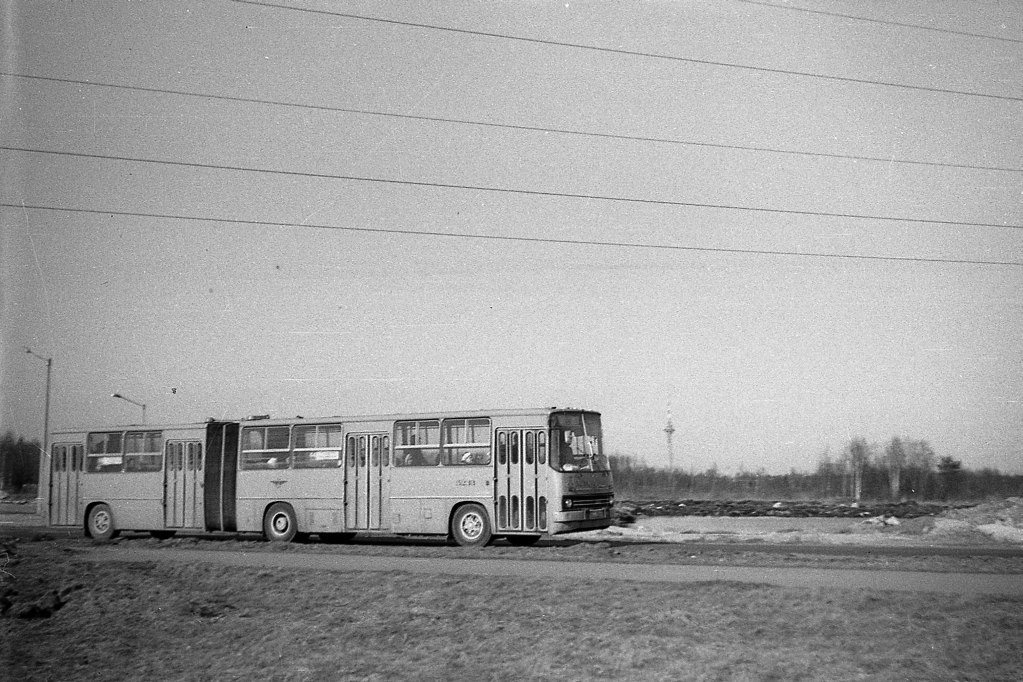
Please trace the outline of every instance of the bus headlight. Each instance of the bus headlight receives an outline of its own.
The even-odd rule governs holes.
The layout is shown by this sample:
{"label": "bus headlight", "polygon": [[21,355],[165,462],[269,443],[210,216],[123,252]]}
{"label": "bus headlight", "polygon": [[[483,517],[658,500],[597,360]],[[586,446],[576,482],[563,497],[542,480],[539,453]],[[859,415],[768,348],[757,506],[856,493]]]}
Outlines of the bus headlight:
{"label": "bus headlight", "polygon": [[573,500],[570,498],[564,498],[563,501],[563,508],[567,510],[571,509],[573,505]]}

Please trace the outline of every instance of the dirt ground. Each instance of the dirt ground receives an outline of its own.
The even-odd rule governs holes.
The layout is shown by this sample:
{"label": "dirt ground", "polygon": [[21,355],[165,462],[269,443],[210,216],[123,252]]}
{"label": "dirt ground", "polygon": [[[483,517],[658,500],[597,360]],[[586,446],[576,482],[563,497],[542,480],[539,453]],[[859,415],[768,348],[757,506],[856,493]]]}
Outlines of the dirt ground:
{"label": "dirt ground", "polygon": [[[713,581],[681,586],[574,578],[556,579],[416,575],[401,571],[402,557],[436,555],[450,558],[527,557],[547,561],[630,561],[800,565],[850,564],[850,555],[748,551],[738,542],[704,550],[677,543],[566,541],[525,549],[500,543],[473,551],[432,541],[273,545],[253,539],[186,537],[162,542],[134,533],[101,547],[106,552],[139,547],[188,552],[190,547],[248,554],[370,554],[395,563],[393,572],[330,572],[269,568],[148,560],[119,563],[90,561],[96,542],[28,533],[3,540],[0,588],[0,679],[21,680],[544,680],[1016,680],[1023,661],[1023,598],[842,589],[796,589]],[[993,556],[924,556],[851,555],[867,565],[925,566],[929,569],[1019,571],[1019,559]]]}
{"label": "dirt ground", "polygon": [[156,561],[109,564],[86,559],[98,545],[74,532],[53,533],[25,526],[0,526],[0,679],[23,680],[363,680],[599,679],[616,680],[1017,680],[1023,665],[1023,601],[1013,597],[895,593],[890,591],[793,589],[716,581],[679,586],[596,581],[413,575],[399,570],[408,557],[501,558],[551,562],[615,562],[695,565],[880,569],[964,573],[1023,573],[1023,547],[983,526],[1017,527],[1018,502],[1003,502],[962,514],[902,521],[830,519],[637,518],[633,525],[544,541],[526,549],[499,541],[482,550],[447,546],[442,539],[363,538],[342,547],[316,542],[273,546],[253,536],[181,536],[162,541],[129,532],[104,548],[290,554],[339,553],[379,557],[394,564],[394,572],[289,571]]}

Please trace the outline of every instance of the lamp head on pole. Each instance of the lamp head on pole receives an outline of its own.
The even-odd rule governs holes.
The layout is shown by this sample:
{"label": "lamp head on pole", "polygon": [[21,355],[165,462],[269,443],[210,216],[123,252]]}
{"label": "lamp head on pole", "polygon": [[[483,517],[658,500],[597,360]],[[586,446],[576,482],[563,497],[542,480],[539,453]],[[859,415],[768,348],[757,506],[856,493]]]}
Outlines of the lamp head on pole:
{"label": "lamp head on pole", "polygon": [[52,362],[52,358],[42,356],[35,352],[31,350],[31,348],[27,346],[22,346],[23,350],[28,354],[47,363],[48,364]]}
{"label": "lamp head on pole", "polygon": [[143,424],[145,423],[146,407],[145,403],[140,402],[132,399],[122,394],[118,393],[112,393],[111,397],[116,399],[120,399],[130,403],[139,407],[142,409],[142,420]]}

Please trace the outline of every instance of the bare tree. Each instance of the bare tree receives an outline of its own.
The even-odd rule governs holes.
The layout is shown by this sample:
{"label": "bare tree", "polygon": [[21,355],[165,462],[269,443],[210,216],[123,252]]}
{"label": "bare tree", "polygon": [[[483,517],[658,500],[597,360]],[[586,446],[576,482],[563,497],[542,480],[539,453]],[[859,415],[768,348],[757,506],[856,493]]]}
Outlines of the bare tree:
{"label": "bare tree", "polygon": [[826,447],[818,457],[818,461],[816,474],[818,479],[819,493],[822,497],[827,498],[833,494],[833,482],[837,478],[839,486],[841,485],[842,466],[841,461],[833,461],[830,455],[830,450]]}
{"label": "bare tree", "polygon": [[907,453],[902,441],[898,436],[894,436],[885,448],[884,453],[884,460],[888,473],[890,492],[890,497],[894,500],[898,500],[900,496],[901,473],[906,464],[907,458]]}
{"label": "bare tree", "polygon": [[911,440],[905,444],[907,456],[905,469],[907,473],[908,482],[911,490],[916,496],[921,497],[927,495],[927,483],[935,465],[936,456],[932,448],[926,440]]}
{"label": "bare tree", "polygon": [[863,485],[863,471],[870,459],[871,452],[871,448],[863,437],[854,437],[844,451],[851,470],[852,478],[853,496],[857,503],[862,498]]}

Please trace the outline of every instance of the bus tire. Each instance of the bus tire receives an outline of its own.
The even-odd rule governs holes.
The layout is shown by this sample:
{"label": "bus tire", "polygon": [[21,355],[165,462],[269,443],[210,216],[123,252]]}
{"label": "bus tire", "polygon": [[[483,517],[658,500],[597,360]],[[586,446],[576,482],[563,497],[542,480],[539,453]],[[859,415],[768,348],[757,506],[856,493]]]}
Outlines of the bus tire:
{"label": "bus tire", "polygon": [[103,502],[92,507],[89,512],[87,520],[87,531],[90,537],[99,541],[104,541],[112,539],[117,533],[114,527],[112,511],[108,505]]}
{"label": "bus tire", "polygon": [[265,514],[263,523],[264,535],[268,541],[273,542],[287,543],[292,541],[298,533],[298,529],[296,516],[290,505],[283,503],[275,503],[270,506]]}
{"label": "bus tire", "polygon": [[519,547],[526,547],[535,545],[539,540],[541,536],[533,535],[511,535],[506,537],[507,540],[511,545]]}
{"label": "bus tire", "polygon": [[468,504],[458,508],[452,517],[450,530],[451,536],[456,544],[465,547],[482,547],[487,545],[492,538],[490,522],[486,511],[482,506],[475,504]]}

